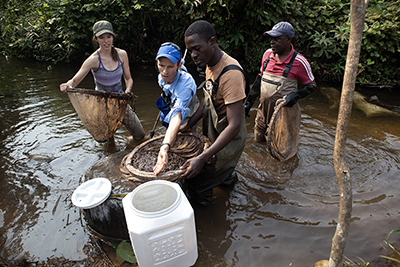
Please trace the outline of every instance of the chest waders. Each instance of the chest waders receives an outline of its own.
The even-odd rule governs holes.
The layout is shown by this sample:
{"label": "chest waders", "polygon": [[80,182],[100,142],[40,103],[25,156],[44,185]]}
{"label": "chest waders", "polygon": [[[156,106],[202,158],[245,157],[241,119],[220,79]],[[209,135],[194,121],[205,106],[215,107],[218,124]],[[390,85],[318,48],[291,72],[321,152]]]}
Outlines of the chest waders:
{"label": "chest waders", "polygon": [[[277,100],[281,98],[285,95],[296,92],[298,89],[298,81],[295,79],[287,78],[295,58],[299,54],[295,51],[290,61],[286,66],[283,72],[283,76],[266,73],[265,70],[268,64],[270,57],[265,60],[263,67],[263,74],[261,82],[260,95],[260,103],[258,107],[255,121],[254,132],[255,137],[256,141],[266,141],[266,131],[271,118],[274,111],[275,104]],[[297,102],[296,104],[298,108]]]}
{"label": "chest waders", "polygon": [[131,135],[134,140],[140,140],[144,138],[145,134],[145,132],[138,117],[130,105],[128,103],[126,110],[125,115],[122,122],[125,126]]}
{"label": "chest waders", "polygon": [[[247,132],[246,127],[244,109],[244,107],[241,116],[241,124],[239,133],[223,148],[212,157],[210,162],[203,167],[203,172],[191,179],[186,179],[186,182],[189,188],[189,195],[199,203],[206,205],[211,203],[213,188],[221,184],[230,177],[234,170],[240,157],[245,145]],[[219,120],[213,102],[212,97],[208,91],[203,87],[204,102],[203,111],[203,134],[209,138],[213,144],[220,134],[228,125],[228,121],[226,116]]]}

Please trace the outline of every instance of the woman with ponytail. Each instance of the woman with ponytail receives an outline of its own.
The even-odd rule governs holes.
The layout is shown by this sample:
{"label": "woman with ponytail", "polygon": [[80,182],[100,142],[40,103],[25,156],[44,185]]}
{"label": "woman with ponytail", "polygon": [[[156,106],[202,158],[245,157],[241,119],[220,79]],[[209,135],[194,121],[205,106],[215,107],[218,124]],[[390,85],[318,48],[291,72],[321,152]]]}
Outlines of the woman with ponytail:
{"label": "woman with ponytail", "polygon": [[[60,90],[65,93],[69,87],[74,88],[85,78],[90,70],[93,74],[96,90],[123,93],[121,78],[124,77],[125,83],[125,93],[131,93],[133,82],[130,71],[128,56],[126,51],[122,49],[116,48],[113,45],[115,34],[111,23],[105,20],[100,20],[93,25],[93,40],[98,43],[99,48],[86,59],[79,70],[72,79],[60,85]],[[132,135],[133,139],[138,140],[142,139],[144,137],[145,133],[139,120],[129,105],[123,122],[126,126],[127,116],[129,116],[129,125],[128,129]]]}

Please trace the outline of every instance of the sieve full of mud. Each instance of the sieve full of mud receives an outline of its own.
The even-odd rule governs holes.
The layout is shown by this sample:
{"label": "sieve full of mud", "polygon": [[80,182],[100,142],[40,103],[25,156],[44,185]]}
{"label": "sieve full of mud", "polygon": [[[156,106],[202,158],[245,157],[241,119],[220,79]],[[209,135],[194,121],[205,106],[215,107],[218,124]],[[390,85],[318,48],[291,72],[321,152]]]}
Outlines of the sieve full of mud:
{"label": "sieve full of mud", "polygon": [[164,138],[164,135],[151,139],[139,145],[123,158],[120,165],[120,170],[124,177],[135,182],[145,182],[153,180],[164,180],[173,181],[179,178],[186,171],[179,168],[186,162],[186,160],[197,156],[210,146],[211,143],[207,137],[197,133],[179,133],[174,143],[171,147],[168,153],[168,163],[163,170],[163,171],[156,176],[153,173],[153,168],[156,164],[160,147]]}

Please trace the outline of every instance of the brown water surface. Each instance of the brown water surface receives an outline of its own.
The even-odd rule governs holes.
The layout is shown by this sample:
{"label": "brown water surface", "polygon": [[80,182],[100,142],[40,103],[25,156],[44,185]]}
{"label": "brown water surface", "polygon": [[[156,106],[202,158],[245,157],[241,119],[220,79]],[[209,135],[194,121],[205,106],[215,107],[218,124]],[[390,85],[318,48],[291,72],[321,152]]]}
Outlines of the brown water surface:
{"label": "brown water surface", "polygon": [[[0,58],[0,77],[2,84],[0,91],[0,120],[1,124],[0,145],[0,193],[0,258],[7,260],[27,259],[31,261],[43,261],[49,258],[64,257],[72,262],[87,259],[90,255],[91,239],[78,208],[72,206],[69,198],[87,170],[97,162],[117,152],[133,148],[138,142],[127,143],[128,132],[122,125],[116,134],[114,146],[97,143],[85,129],[65,94],[59,91],[58,85],[72,77],[78,69],[79,65],[57,65],[50,69],[43,63],[31,63],[14,59],[10,61]],[[215,188],[215,204],[206,208],[197,208],[195,212],[198,236],[199,258],[195,266],[309,266],[322,259],[328,259],[338,213],[339,196],[333,163],[333,153],[337,112],[325,96],[318,92],[300,101],[302,110],[301,135],[298,153],[293,159],[283,163],[271,158],[266,145],[253,142],[254,108],[247,120],[247,143],[237,168],[239,180],[233,189]],[[391,230],[400,226],[399,208],[400,186],[400,125],[398,116],[373,117],[368,118],[360,110],[353,110],[347,141],[347,160],[353,184],[353,208],[351,225],[345,252],[346,257],[359,262],[357,256],[366,261],[372,261],[388,253],[382,249],[383,241]],[[136,111],[147,134],[151,131],[158,112],[154,103],[160,92],[156,80],[155,69],[132,68],[135,81],[133,92],[140,97],[136,103]],[[400,93],[396,91],[381,93],[377,96],[400,111]],[[93,88],[93,82],[90,73],[79,88]],[[399,244],[399,233],[394,233],[388,241]],[[156,130],[156,135],[164,133],[163,127],[159,124]]]}

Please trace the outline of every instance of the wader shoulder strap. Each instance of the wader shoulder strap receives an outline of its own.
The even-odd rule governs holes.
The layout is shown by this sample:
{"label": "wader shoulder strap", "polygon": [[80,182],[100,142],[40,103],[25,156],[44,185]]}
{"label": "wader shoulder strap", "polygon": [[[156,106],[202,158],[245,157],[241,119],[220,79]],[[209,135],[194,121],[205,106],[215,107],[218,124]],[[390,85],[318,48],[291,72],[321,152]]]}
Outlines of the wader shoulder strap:
{"label": "wader shoulder strap", "polygon": [[[294,51],[293,55],[290,61],[285,67],[284,71],[283,72],[283,76],[286,77],[287,77],[290,72],[290,70],[296,57],[298,53],[297,51]],[[273,52],[271,52],[266,60],[264,61],[263,68],[262,72],[264,72],[267,66],[270,59],[271,53]]]}
{"label": "wader shoulder strap", "polygon": [[167,105],[171,105],[171,99],[172,93],[170,92],[169,91],[167,95],[163,90],[162,92],[162,96],[163,100]]}
{"label": "wader shoulder strap", "polygon": [[268,57],[264,62],[262,72],[264,72],[269,62],[271,54],[273,53],[271,52]]}
{"label": "wader shoulder strap", "polygon": [[294,51],[293,55],[290,61],[286,66],[283,72],[283,76],[286,77],[287,77],[289,73],[295,59],[298,53],[299,52]]}
{"label": "wader shoulder strap", "polygon": [[234,65],[232,64],[225,67],[224,68],[221,72],[217,78],[213,83],[212,95],[212,99],[214,99],[218,89],[219,84],[219,80],[222,75],[226,72],[233,69],[240,70],[243,74],[245,78],[246,84],[245,92],[247,97],[248,94],[250,90],[249,82],[248,81],[248,77],[246,73],[242,68],[237,65]]}

